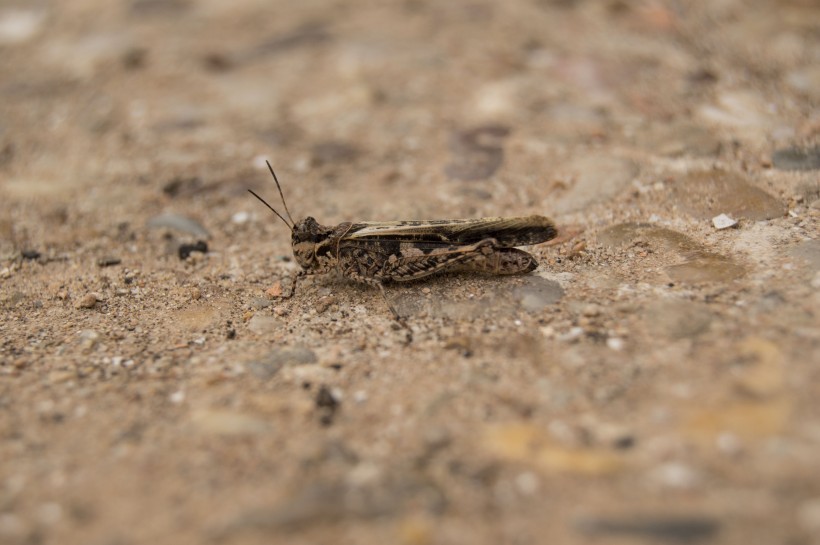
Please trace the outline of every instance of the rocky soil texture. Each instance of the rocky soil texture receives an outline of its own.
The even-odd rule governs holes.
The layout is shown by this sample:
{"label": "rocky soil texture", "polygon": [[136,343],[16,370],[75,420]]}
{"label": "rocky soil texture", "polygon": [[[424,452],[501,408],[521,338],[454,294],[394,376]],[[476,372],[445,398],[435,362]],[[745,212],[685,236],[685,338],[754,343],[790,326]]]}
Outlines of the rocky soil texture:
{"label": "rocky soil texture", "polygon": [[[820,537],[820,9],[816,1],[416,0],[399,1],[14,0],[0,3],[0,542],[9,544],[276,543],[518,544],[529,543],[819,543]],[[264,159],[274,164],[295,217],[313,216],[326,225],[351,220],[437,219],[544,214],[557,221],[560,238],[528,249],[542,264],[529,276],[498,278],[455,274],[386,289],[413,332],[397,327],[378,291],[331,276],[308,279],[287,299],[295,264],[286,227],[246,191],[249,187],[279,205]]]}

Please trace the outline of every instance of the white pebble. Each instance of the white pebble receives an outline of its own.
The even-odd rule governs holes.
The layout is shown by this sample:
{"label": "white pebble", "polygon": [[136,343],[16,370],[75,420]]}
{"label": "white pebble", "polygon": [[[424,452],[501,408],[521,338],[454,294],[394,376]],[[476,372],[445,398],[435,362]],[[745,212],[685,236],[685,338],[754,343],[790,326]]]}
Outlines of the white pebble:
{"label": "white pebble", "polygon": [[231,220],[234,224],[240,225],[246,223],[250,218],[250,214],[246,211],[241,211],[232,215]]}
{"label": "white pebble", "polygon": [[180,404],[184,401],[185,397],[185,393],[181,390],[180,390],[171,394],[169,397],[170,402],[174,403],[175,404]]}
{"label": "white pebble", "polygon": [[571,342],[576,340],[582,336],[584,332],[583,328],[575,326],[571,328],[568,332],[559,336],[558,340],[566,342]]}
{"label": "white pebble", "polygon": [[364,390],[357,390],[353,395],[353,401],[356,403],[361,403],[365,402],[368,398],[368,393]]}
{"label": "white pebble", "polygon": [[524,495],[532,495],[538,491],[540,483],[538,477],[535,473],[527,471],[519,474],[515,478],[515,485],[519,492]]}
{"label": "white pebble", "polygon": [[39,33],[45,21],[45,13],[41,11],[14,9],[9,9],[0,14],[0,45],[12,45],[24,43],[32,38]]}
{"label": "white pebble", "polygon": [[714,227],[719,230],[730,228],[736,226],[738,222],[725,214],[721,214],[712,218],[712,222]]}
{"label": "white pebble", "polygon": [[616,351],[620,351],[624,349],[625,343],[623,339],[616,337],[611,337],[607,339],[606,343],[609,348]]}
{"label": "white pebble", "polygon": [[668,487],[682,489],[691,488],[696,485],[699,479],[697,472],[687,465],[673,462],[669,462],[661,465],[652,472],[655,480],[661,484]]}

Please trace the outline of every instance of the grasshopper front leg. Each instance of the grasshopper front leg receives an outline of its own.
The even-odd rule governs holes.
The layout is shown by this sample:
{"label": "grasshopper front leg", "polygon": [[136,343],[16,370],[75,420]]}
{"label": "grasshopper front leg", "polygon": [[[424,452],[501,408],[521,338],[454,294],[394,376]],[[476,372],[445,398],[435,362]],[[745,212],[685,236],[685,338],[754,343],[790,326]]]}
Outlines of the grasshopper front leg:
{"label": "grasshopper front leg", "polygon": [[327,264],[321,267],[316,267],[309,269],[301,269],[291,277],[291,289],[286,298],[291,298],[295,294],[298,281],[306,276],[310,275],[327,274],[336,268],[330,264]]}
{"label": "grasshopper front leg", "polygon": [[342,273],[346,278],[378,288],[384,300],[395,320],[406,327],[402,318],[394,306],[389,300],[385,291],[384,286],[381,280],[371,276],[365,276],[361,274],[353,267],[349,267],[342,270]]}

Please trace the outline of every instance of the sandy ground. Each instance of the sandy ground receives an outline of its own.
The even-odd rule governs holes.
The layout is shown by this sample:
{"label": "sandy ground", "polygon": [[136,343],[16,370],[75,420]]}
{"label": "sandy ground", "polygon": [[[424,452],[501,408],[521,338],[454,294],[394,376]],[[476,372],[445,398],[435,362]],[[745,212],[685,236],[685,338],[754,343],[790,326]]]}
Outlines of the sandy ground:
{"label": "sandy ground", "polygon": [[[0,542],[9,544],[272,543],[522,544],[527,543],[820,543],[820,146],[820,9],[815,1],[413,1],[23,0],[0,2]],[[280,297],[295,270],[287,228],[245,191],[251,188],[279,205],[264,159],[274,164],[295,217],[313,216],[330,225],[349,220],[437,219],[544,214],[560,225],[560,239],[529,248],[542,264],[529,276],[498,278],[454,274],[386,289],[413,333],[396,326],[377,290],[330,276],[307,279],[291,299]],[[724,229],[712,223],[722,213],[731,219]]]}

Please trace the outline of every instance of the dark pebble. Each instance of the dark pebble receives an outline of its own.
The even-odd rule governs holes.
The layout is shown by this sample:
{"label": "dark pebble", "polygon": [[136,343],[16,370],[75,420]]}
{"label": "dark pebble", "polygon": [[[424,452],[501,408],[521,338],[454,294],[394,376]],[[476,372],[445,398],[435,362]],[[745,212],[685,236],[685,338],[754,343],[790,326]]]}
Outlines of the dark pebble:
{"label": "dark pebble", "polygon": [[111,256],[107,256],[102,258],[98,259],[97,264],[100,267],[107,267],[117,265],[121,263],[121,258]]}
{"label": "dark pebble", "polygon": [[282,367],[287,366],[309,365],[317,362],[318,360],[315,353],[310,349],[303,347],[296,347],[287,349],[276,349],[261,358],[246,363],[247,369],[255,376],[264,380],[272,378]]}
{"label": "dark pebble", "polygon": [[208,246],[206,242],[201,240],[189,245],[188,243],[180,245],[178,252],[179,258],[184,261],[191,253],[195,252],[208,253]]}
{"label": "dark pebble", "polygon": [[35,250],[24,250],[20,253],[23,259],[31,260],[35,260],[40,258],[41,257],[41,253],[39,251]]}
{"label": "dark pebble", "polygon": [[332,424],[334,416],[339,407],[339,401],[335,398],[330,390],[327,386],[322,385],[317,393],[315,401],[316,405],[320,413],[320,423],[325,426]]}
{"label": "dark pebble", "polygon": [[318,165],[337,163],[353,162],[359,157],[361,153],[359,149],[352,145],[339,141],[324,141],[313,146],[311,152],[311,156],[313,164]]}
{"label": "dark pebble", "polygon": [[167,182],[162,189],[163,193],[171,197],[177,197],[182,194],[187,195],[192,195],[201,190],[204,184],[201,178],[195,176],[187,177],[176,176]]}
{"label": "dark pebble", "polygon": [[804,148],[790,147],[777,150],[772,154],[772,162],[775,168],[782,170],[813,170],[820,169],[820,147],[810,148]]}

